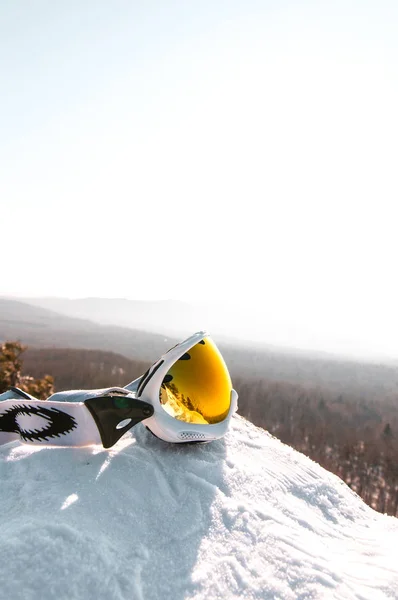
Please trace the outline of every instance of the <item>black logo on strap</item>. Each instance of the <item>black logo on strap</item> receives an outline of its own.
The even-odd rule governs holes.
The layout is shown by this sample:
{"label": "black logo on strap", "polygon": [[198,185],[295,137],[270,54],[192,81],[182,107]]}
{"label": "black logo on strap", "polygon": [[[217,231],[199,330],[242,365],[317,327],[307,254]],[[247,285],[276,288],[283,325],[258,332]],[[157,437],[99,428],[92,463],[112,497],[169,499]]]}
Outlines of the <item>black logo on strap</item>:
{"label": "black logo on strap", "polygon": [[[0,431],[19,433],[22,439],[26,441],[47,441],[52,438],[68,434],[77,427],[77,422],[71,415],[54,408],[35,407],[28,405],[15,405],[0,415]],[[38,416],[44,419],[48,422],[42,429],[26,430],[18,424],[17,419],[21,415],[32,416]]]}

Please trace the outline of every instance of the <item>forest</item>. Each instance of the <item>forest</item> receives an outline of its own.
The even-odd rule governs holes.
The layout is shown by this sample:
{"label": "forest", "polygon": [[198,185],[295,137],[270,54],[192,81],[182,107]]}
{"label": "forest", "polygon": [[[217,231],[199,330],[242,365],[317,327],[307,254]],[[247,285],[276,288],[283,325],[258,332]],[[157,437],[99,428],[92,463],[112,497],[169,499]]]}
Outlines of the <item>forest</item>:
{"label": "forest", "polygon": [[[374,384],[364,388],[346,365],[328,365],[327,376],[312,377],[313,367],[300,369],[300,381],[292,375],[296,368],[291,358],[278,362],[279,368],[267,373],[270,365],[264,363],[264,374],[261,376],[260,360],[247,362],[248,368],[244,369],[245,361],[240,361],[238,354],[229,356],[233,383],[239,394],[239,413],[255,424],[309,457],[340,477],[369,505],[380,512],[398,516],[398,395],[396,389],[396,370],[386,371],[379,365],[368,366],[375,372],[369,381]],[[12,353],[12,345],[2,344],[0,348],[0,391],[8,385],[19,385],[37,397],[47,397],[53,390],[108,387],[114,385],[124,385],[144,373],[151,363],[146,360],[131,359],[116,353],[97,350],[50,348],[26,348],[21,345]],[[341,368],[351,376],[342,384]],[[385,375],[378,382],[376,374]],[[319,363],[314,362],[321,374]]]}
{"label": "forest", "polygon": [[369,505],[380,512],[398,516],[398,417],[397,400],[385,401],[369,400],[357,393],[338,393],[319,386],[293,384],[285,381],[272,381],[265,379],[251,379],[237,378],[234,383],[239,393],[239,412],[254,424],[267,430],[285,443],[306,455],[340,477]]}

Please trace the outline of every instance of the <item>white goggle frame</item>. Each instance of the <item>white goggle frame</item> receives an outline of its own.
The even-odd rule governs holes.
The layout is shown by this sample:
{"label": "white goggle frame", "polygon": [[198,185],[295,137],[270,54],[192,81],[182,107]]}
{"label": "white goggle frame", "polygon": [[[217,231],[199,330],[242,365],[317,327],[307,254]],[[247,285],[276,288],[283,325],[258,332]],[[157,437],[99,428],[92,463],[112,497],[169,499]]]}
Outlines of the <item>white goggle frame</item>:
{"label": "white goggle frame", "polygon": [[149,370],[146,375],[135,380],[124,388],[135,393],[137,398],[149,403],[154,407],[154,414],[143,422],[153,434],[165,441],[176,443],[199,441],[205,442],[214,440],[223,437],[228,429],[231,417],[237,410],[238,393],[232,388],[230,408],[226,418],[221,422],[213,424],[198,424],[181,421],[171,416],[161,405],[159,394],[164,377],[177,360],[184,354],[209,335],[206,331],[201,331],[194,334],[165,353]]}

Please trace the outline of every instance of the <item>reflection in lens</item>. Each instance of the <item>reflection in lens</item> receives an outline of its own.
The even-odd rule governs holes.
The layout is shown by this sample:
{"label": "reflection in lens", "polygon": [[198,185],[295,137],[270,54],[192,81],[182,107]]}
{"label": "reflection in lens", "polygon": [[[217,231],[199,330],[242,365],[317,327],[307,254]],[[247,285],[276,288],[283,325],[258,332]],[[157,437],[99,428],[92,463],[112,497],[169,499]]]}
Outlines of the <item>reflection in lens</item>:
{"label": "reflection in lens", "polygon": [[160,391],[160,401],[165,411],[175,418],[185,422],[201,424],[217,423],[225,419],[229,411],[230,406],[232,385],[229,373],[225,363],[219,351],[211,338],[207,337],[179,358],[169,370],[164,378]]}

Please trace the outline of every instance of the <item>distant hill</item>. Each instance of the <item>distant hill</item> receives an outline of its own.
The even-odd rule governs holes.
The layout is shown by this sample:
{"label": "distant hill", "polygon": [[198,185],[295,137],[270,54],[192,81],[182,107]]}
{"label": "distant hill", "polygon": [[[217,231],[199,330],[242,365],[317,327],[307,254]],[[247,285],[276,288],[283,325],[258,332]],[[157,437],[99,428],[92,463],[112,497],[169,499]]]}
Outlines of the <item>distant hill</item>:
{"label": "distant hill", "polygon": [[[260,380],[279,381],[325,388],[338,393],[359,393],[368,399],[396,401],[398,393],[398,370],[396,366],[371,363],[363,363],[324,356],[311,357],[304,354],[262,348],[255,344],[243,346],[238,341],[234,344],[215,338],[225,357],[233,378],[240,377]],[[11,340],[19,340],[31,347],[42,348],[64,348],[99,350],[120,354],[129,359],[152,362],[183,337],[175,338],[121,327],[101,325],[88,320],[69,317],[44,308],[17,301],[0,298],[0,341]],[[188,336],[193,330],[184,333]]]}
{"label": "distant hill", "polygon": [[118,298],[90,298],[74,299],[46,297],[42,298],[25,298],[24,302],[47,309],[52,310],[64,315],[71,317],[86,319],[105,325],[113,325],[169,335],[186,337],[192,332],[202,329],[207,326],[206,317],[203,311],[184,302],[171,300],[159,301],[143,301]]}
{"label": "distant hill", "polygon": [[[222,305],[202,303],[198,301],[188,302],[173,300],[144,301],[121,298],[83,298],[75,299],[51,297],[37,298],[9,298],[54,311],[65,316],[93,321],[99,324],[130,328],[180,339],[185,338],[193,332],[206,329],[220,342],[235,346],[254,348],[280,354],[295,355],[351,362],[380,363],[398,366],[398,360],[392,356],[384,355],[375,349],[352,343],[326,341],[326,337],[322,342],[322,324],[318,324],[312,332],[294,327],[291,333],[287,324],[275,322],[266,307],[259,307],[254,304],[245,307],[226,302]],[[294,342],[290,334],[294,332]]]}
{"label": "distant hill", "polygon": [[59,314],[51,310],[14,300],[0,299],[0,341],[13,340],[18,340],[30,346],[39,347],[77,348],[94,349],[117,352],[129,358],[154,361],[170,347],[176,343],[175,339],[164,336],[121,327],[100,325],[89,320],[74,318]]}

